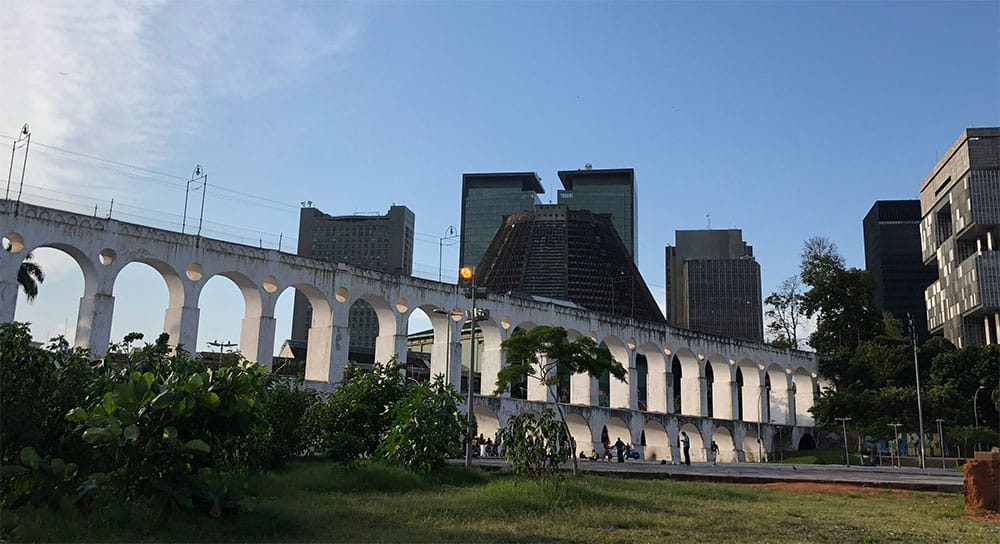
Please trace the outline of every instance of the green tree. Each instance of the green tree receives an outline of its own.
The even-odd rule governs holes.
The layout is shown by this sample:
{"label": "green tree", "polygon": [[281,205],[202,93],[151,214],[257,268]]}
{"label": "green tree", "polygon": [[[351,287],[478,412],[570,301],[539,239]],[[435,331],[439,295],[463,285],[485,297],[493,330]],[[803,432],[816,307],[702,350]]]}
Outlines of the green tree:
{"label": "green tree", "polygon": [[832,358],[842,352],[851,352],[862,342],[883,333],[882,317],[874,305],[875,281],[868,272],[854,268],[847,269],[843,258],[838,252],[835,244],[826,238],[815,237],[805,241],[800,272],[802,282],[809,288],[802,296],[802,310],[806,317],[816,317],[817,327],[810,337],[809,344],[821,354],[831,356],[831,360],[839,364],[847,363],[844,357]]}
{"label": "green tree", "polygon": [[[517,330],[501,345],[507,352],[508,360],[521,362],[506,367],[498,373],[495,394],[501,394],[514,384],[529,378],[535,379],[549,390],[552,398],[558,398],[557,389],[562,373],[571,374],[585,373],[596,379],[606,372],[617,380],[626,381],[627,371],[620,363],[614,360],[607,348],[598,346],[594,340],[587,336],[581,336],[569,342],[565,328],[550,326],[539,326],[528,330]],[[560,405],[557,401],[556,406],[567,436],[571,435]],[[576,452],[572,452],[574,475],[578,469]]]}
{"label": "green tree", "polygon": [[801,307],[802,300],[801,285],[798,276],[792,276],[783,281],[779,288],[765,299],[765,303],[769,308],[764,312],[767,319],[767,331],[772,338],[771,344],[775,347],[797,349],[799,348],[798,332],[803,318]]}

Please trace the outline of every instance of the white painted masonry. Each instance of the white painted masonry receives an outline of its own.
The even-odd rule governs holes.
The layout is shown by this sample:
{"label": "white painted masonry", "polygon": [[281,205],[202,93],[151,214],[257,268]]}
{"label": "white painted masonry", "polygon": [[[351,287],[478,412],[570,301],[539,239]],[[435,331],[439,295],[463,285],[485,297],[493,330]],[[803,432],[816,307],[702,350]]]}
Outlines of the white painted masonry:
{"label": "white painted masonry", "polygon": [[[115,281],[120,271],[132,261],[148,264],[161,274],[170,294],[163,327],[172,344],[190,349],[197,345],[200,292],[212,276],[228,277],[241,291],[246,307],[239,345],[245,357],[270,367],[275,330],[274,306],[282,292],[291,287],[306,295],[313,308],[305,379],[320,389],[336,386],[348,361],[349,307],[361,298],[375,308],[380,327],[375,356],[379,362],[406,355],[406,325],[413,309],[421,308],[431,321],[435,339],[431,357],[431,374],[441,374],[457,388],[461,382],[460,325],[437,311],[455,309],[454,285],[317,261],[290,254],[11,201],[0,201],[0,232],[9,248],[0,252],[0,321],[13,322],[17,300],[17,270],[24,257],[39,246],[65,251],[81,268],[85,282],[76,329],[76,346],[89,349],[94,356],[102,356],[108,347],[115,302]],[[800,437],[812,433],[813,419],[809,413],[818,379],[815,354],[771,348],[764,345],[507,296],[490,295],[478,303],[491,311],[491,319],[481,322],[483,341],[481,360],[483,392],[490,392],[498,371],[507,363],[500,343],[515,329],[549,324],[566,328],[572,336],[587,335],[607,345],[614,357],[628,369],[628,382],[611,381],[610,408],[599,408],[597,380],[584,376],[572,376],[567,417],[580,449],[600,448],[601,433],[606,427],[612,443],[620,433],[624,441],[639,445],[645,435],[645,451],[662,459],[677,460],[677,437],[682,427],[698,432],[692,439],[692,456],[703,460],[713,438],[723,450],[719,460],[746,460],[749,446],[757,443],[757,422],[762,423],[763,445],[770,446],[779,427],[789,427],[782,439],[794,450]],[[545,389],[531,387],[526,401],[479,395],[476,411],[482,429],[496,428],[520,410],[536,410],[555,401]],[[646,409],[640,411],[636,354],[644,354],[648,364]],[[673,414],[674,397],[680,395],[680,414]],[[679,372],[680,392],[675,390],[675,372]]]}

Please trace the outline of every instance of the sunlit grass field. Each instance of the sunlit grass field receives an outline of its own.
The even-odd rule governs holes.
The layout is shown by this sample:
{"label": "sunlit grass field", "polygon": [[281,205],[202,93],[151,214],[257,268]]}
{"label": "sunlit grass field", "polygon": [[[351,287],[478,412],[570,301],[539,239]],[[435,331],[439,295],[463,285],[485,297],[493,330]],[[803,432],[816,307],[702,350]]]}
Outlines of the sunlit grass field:
{"label": "sunlit grass field", "polygon": [[962,495],[865,489],[825,492],[715,483],[632,480],[590,475],[575,477],[567,474],[560,485],[530,482],[513,476],[452,467],[434,477],[419,477],[391,467],[367,464],[350,470],[324,461],[298,461],[284,469],[255,479],[251,484],[261,500],[255,511],[217,520],[187,512],[165,516],[139,508],[114,519],[107,515],[82,516],[69,508],[56,514],[43,510],[21,510],[14,541],[280,542],[295,541],[353,542],[819,542],[1000,542],[1000,524],[964,519]]}

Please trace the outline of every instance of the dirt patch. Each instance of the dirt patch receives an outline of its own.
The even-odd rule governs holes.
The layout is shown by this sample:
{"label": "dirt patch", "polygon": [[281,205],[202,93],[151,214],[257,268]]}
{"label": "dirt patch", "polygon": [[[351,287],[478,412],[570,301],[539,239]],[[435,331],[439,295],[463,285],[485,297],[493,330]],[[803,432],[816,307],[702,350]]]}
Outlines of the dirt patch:
{"label": "dirt patch", "polygon": [[987,514],[975,515],[966,515],[965,518],[974,521],[985,523],[1000,524],[1000,513],[985,513]]}
{"label": "dirt patch", "polygon": [[861,492],[869,496],[873,496],[885,493],[893,493],[897,498],[908,499],[914,498],[909,491],[903,490],[880,488],[866,487],[857,485],[830,483],[792,482],[772,482],[774,483],[754,484],[742,484],[748,487],[780,489],[795,491],[806,491],[826,493],[854,493]]}

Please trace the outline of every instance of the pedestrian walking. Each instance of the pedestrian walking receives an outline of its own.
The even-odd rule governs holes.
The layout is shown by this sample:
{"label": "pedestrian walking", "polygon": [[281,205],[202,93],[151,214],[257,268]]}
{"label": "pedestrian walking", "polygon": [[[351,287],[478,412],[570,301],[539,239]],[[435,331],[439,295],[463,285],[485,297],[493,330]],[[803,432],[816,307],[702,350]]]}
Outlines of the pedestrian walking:
{"label": "pedestrian walking", "polygon": [[682,431],[681,433],[682,437],[681,439],[682,443],[684,460],[684,465],[690,465],[690,440],[686,432]]}
{"label": "pedestrian walking", "polygon": [[719,446],[714,439],[711,443],[711,453],[713,464],[716,466],[719,452]]}

